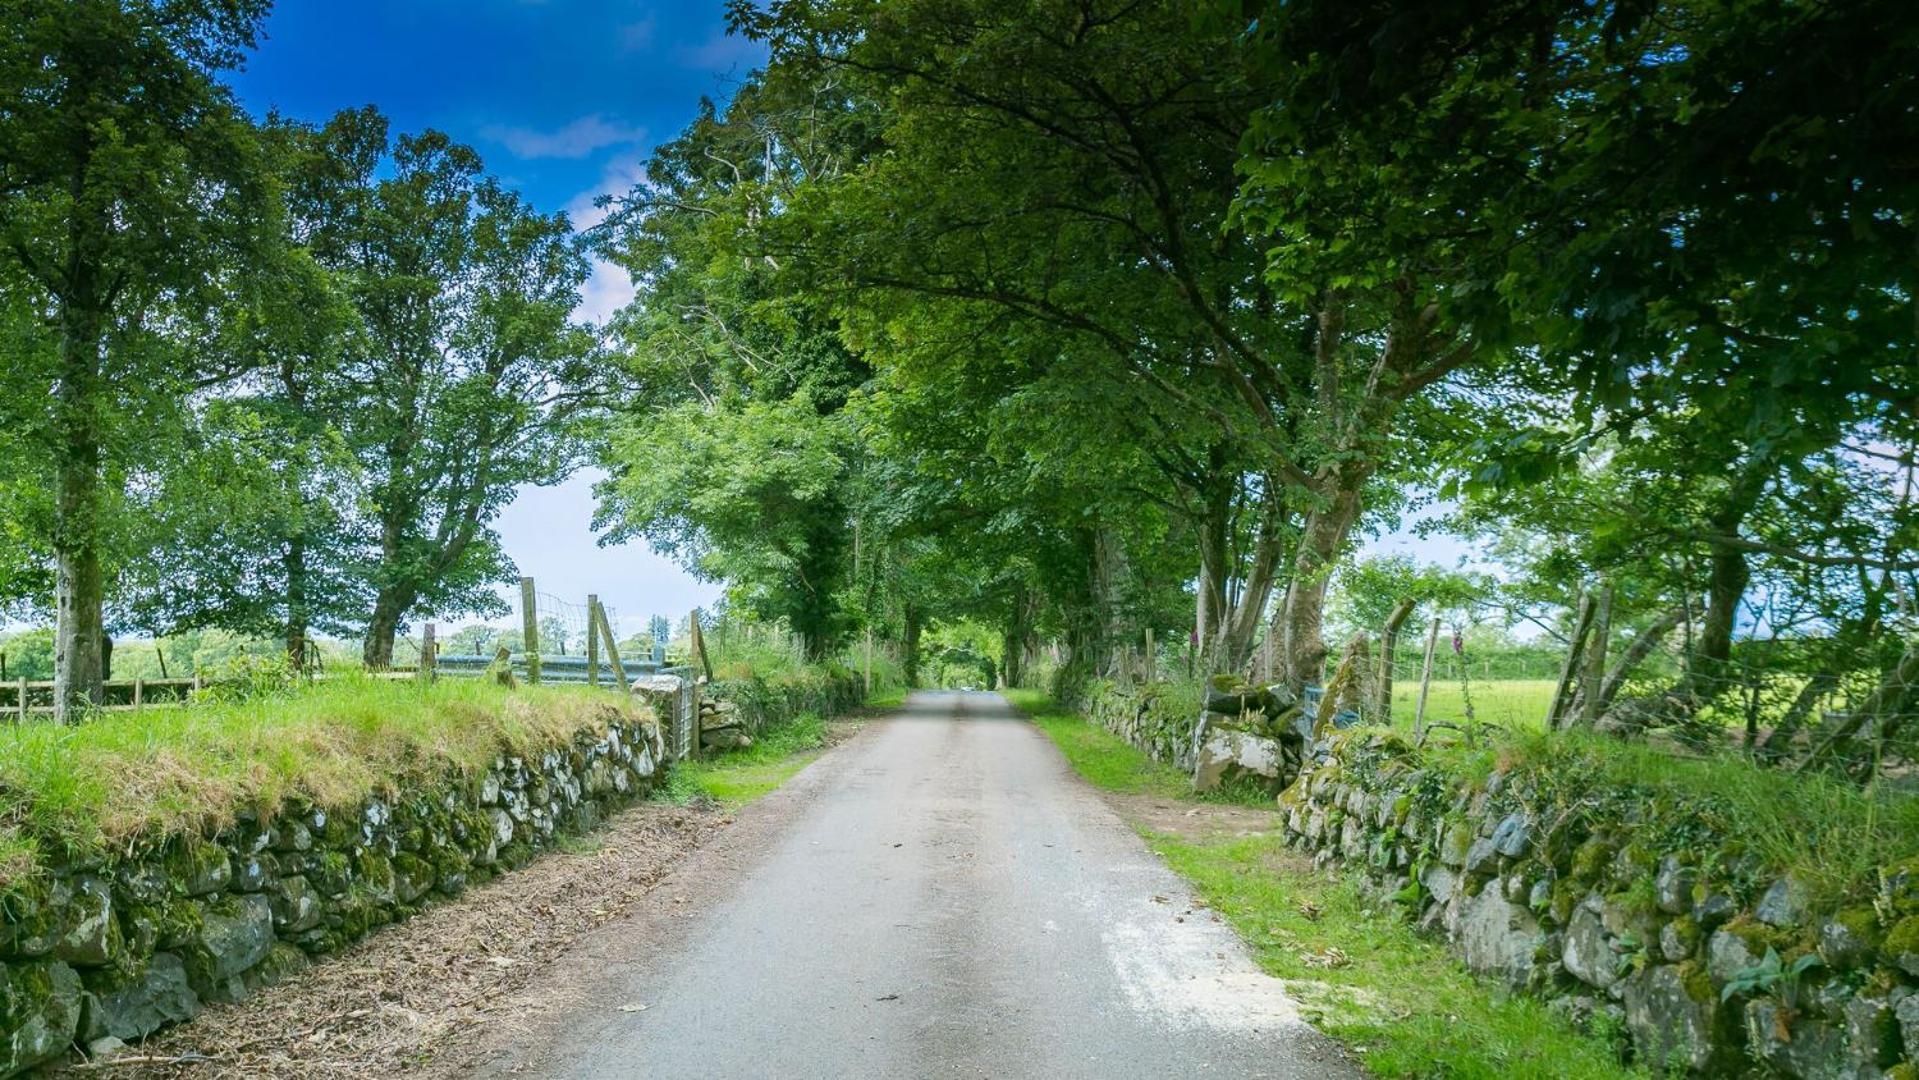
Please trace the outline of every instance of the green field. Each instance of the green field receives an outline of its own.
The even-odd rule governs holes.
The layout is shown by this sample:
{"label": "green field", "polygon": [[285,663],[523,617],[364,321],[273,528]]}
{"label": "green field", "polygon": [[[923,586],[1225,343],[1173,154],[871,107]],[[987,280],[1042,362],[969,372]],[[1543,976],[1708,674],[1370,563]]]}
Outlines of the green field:
{"label": "green field", "polygon": [[[1518,679],[1470,682],[1463,687],[1460,682],[1435,680],[1430,686],[1425,716],[1428,721],[1463,723],[1467,718],[1467,702],[1470,697],[1473,720],[1516,730],[1543,730],[1545,716],[1557,683],[1550,679]],[[1412,728],[1419,691],[1417,680],[1395,680],[1393,698],[1393,722],[1395,727]]]}

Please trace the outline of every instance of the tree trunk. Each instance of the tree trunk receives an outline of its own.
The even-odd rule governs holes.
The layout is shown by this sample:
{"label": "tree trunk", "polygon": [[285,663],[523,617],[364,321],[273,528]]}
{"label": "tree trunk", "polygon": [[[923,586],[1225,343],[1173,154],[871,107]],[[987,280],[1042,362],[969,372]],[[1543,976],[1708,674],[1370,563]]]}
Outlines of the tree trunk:
{"label": "tree trunk", "polygon": [[1290,685],[1297,687],[1319,684],[1328,650],[1322,635],[1325,598],[1333,569],[1360,510],[1360,481],[1350,478],[1336,485],[1328,504],[1307,515],[1293,563],[1293,575],[1280,613],[1275,635],[1281,649],[1281,677]]}
{"label": "tree trunk", "polygon": [[1596,713],[1602,717],[1609,711],[1629,676],[1680,623],[1686,615],[1686,608],[1680,607],[1666,613],[1635,638],[1612,668],[1602,683]]}
{"label": "tree trunk", "polygon": [[1780,721],[1755,750],[1757,759],[1766,764],[1776,764],[1786,756],[1797,733],[1804,728],[1806,720],[1819,700],[1836,688],[1838,681],[1837,675],[1830,671],[1818,671],[1806,681]]}
{"label": "tree trunk", "polygon": [[1028,642],[1031,635],[1032,609],[1027,592],[1022,589],[1011,599],[1006,623],[1002,628],[1000,673],[1005,687],[1022,687],[1026,672],[1024,661]]}
{"label": "tree trunk", "polygon": [[1881,748],[1898,732],[1904,718],[1900,713],[1919,692],[1919,648],[1914,648],[1903,655],[1899,662],[1887,673],[1873,693],[1841,720],[1833,725],[1798,768],[1802,771],[1836,764],[1858,779],[1868,779],[1876,761],[1861,753],[1850,760],[1842,760],[1838,752],[1842,745],[1860,740],[1870,721],[1881,720],[1876,743]]}
{"label": "tree trunk", "polygon": [[1375,697],[1376,723],[1388,723],[1391,717],[1394,676],[1393,668],[1398,637],[1404,624],[1416,608],[1418,602],[1410,598],[1401,600],[1389,615],[1380,635],[1380,652],[1374,689]]}
{"label": "tree trunk", "polygon": [[385,671],[392,667],[395,640],[400,621],[411,604],[411,599],[384,588],[378,593],[363,644],[363,663],[368,671]]}
{"label": "tree trunk", "polygon": [[910,689],[919,687],[921,616],[918,608],[909,601],[905,606],[903,622],[902,663],[905,684]]}
{"label": "tree trunk", "polygon": [[304,537],[296,536],[290,539],[283,560],[287,592],[287,616],[284,628],[284,638],[287,658],[291,669],[296,672],[305,670],[307,659],[307,641],[309,632],[307,594],[308,578]]}
{"label": "tree trunk", "polygon": [[1255,641],[1274,587],[1278,568],[1284,553],[1283,540],[1286,518],[1282,487],[1268,478],[1261,490],[1260,518],[1256,540],[1238,604],[1222,619],[1219,652],[1222,670],[1240,671],[1246,669],[1252,658]]}
{"label": "tree trunk", "polygon": [[56,579],[56,605],[54,714],[57,721],[68,722],[103,700],[104,568],[99,548],[101,501],[101,446],[98,420],[100,370],[104,313],[69,304],[62,314],[62,375],[55,396],[55,428],[59,451],[55,474],[55,525],[53,541]]}
{"label": "tree trunk", "polygon": [[1222,455],[1215,450],[1211,460],[1214,472],[1207,477],[1202,517],[1197,526],[1201,566],[1198,589],[1196,636],[1201,676],[1208,676],[1231,664],[1231,659],[1220,655],[1224,629],[1230,621],[1227,600],[1227,583],[1232,574],[1229,537],[1233,506],[1233,478],[1224,476]]}

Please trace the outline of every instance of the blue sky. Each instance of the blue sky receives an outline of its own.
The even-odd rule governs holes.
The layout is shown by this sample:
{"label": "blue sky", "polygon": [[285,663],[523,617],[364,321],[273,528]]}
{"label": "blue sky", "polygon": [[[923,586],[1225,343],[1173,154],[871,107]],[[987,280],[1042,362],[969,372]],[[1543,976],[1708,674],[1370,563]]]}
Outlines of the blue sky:
{"label": "blue sky", "polygon": [[[568,210],[578,226],[595,220],[594,197],[631,188],[653,143],[672,137],[694,117],[701,95],[723,99],[764,54],[758,45],[725,34],[721,0],[672,3],[607,0],[277,0],[260,48],[231,83],[249,109],[318,122],[344,108],[376,104],[402,132],[435,127],[478,149],[492,172],[544,210]],[[542,592],[576,599],[596,591],[629,631],[655,612],[677,616],[717,598],[719,587],[699,582],[639,544],[600,549],[589,530],[592,475],[583,475],[552,489],[525,489],[495,523],[522,572],[534,575]],[[624,272],[601,265],[585,290],[582,316],[601,320],[632,295]]]}

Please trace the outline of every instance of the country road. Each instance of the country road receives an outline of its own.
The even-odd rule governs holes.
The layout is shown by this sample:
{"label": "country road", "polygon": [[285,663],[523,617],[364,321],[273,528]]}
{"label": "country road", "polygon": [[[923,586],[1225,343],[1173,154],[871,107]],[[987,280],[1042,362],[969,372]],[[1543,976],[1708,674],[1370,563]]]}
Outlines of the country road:
{"label": "country road", "polygon": [[506,1049],[467,1063],[485,1073],[570,1077],[1163,1077],[1360,1077],[1331,1043],[1299,1018],[1278,982],[1259,973],[1232,932],[1207,910],[1190,905],[1190,891],[1071,770],[1049,741],[995,694],[921,693],[900,711],[823,756],[783,790],[746,810],[726,838],[657,890],[672,904],[659,917],[608,927],[546,1000],[554,1004]]}

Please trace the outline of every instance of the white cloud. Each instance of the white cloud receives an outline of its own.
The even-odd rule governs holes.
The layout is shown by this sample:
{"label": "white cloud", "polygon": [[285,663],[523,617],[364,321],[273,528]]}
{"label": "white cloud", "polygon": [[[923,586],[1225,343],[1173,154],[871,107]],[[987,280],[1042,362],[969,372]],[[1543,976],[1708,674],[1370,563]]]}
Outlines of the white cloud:
{"label": "white cloud", "polygon": [[565,210],[576,229],[584,230],[602,223],[609,214],[609,208],[595,205],[602,196],[622,197],[646,180],[645,161],[639,152],[619,154],[607,162],[597,183],[568,202]]}
{"label": "white cloud", "polygon": [[490,125],[482,129],[482,136],[503,144],[516,156],[523,159],[554,158],[581,158],[605,148],[639,143],[645,136],[644,128],[617,123],[600,114],[593,114],[575,120],[554,131],[540,131],[523,127]]}
{"label": "white cloud", "polygon": [[591,274],[581,289],[581,301],[574,311],[575,319],[604,326],[614,313],[635,299],[636,290],[626,269],[597,257],[592,262]]}
{"label": "white cloud", "polygon": [[[596,204],[600,198],[624,196],[646,179],[644,161],[638,153],[620,154],[607,163],[597,184],[569,200],[565,209],[576,230],[584,230],[604,222],[610,209]],[[574,313],[577,319],[603,325],[616,312],[634,299],[636,290],[627,272],[615,264],[597,258],[592,261],[591,275],[581,289],[581,301]]]}

